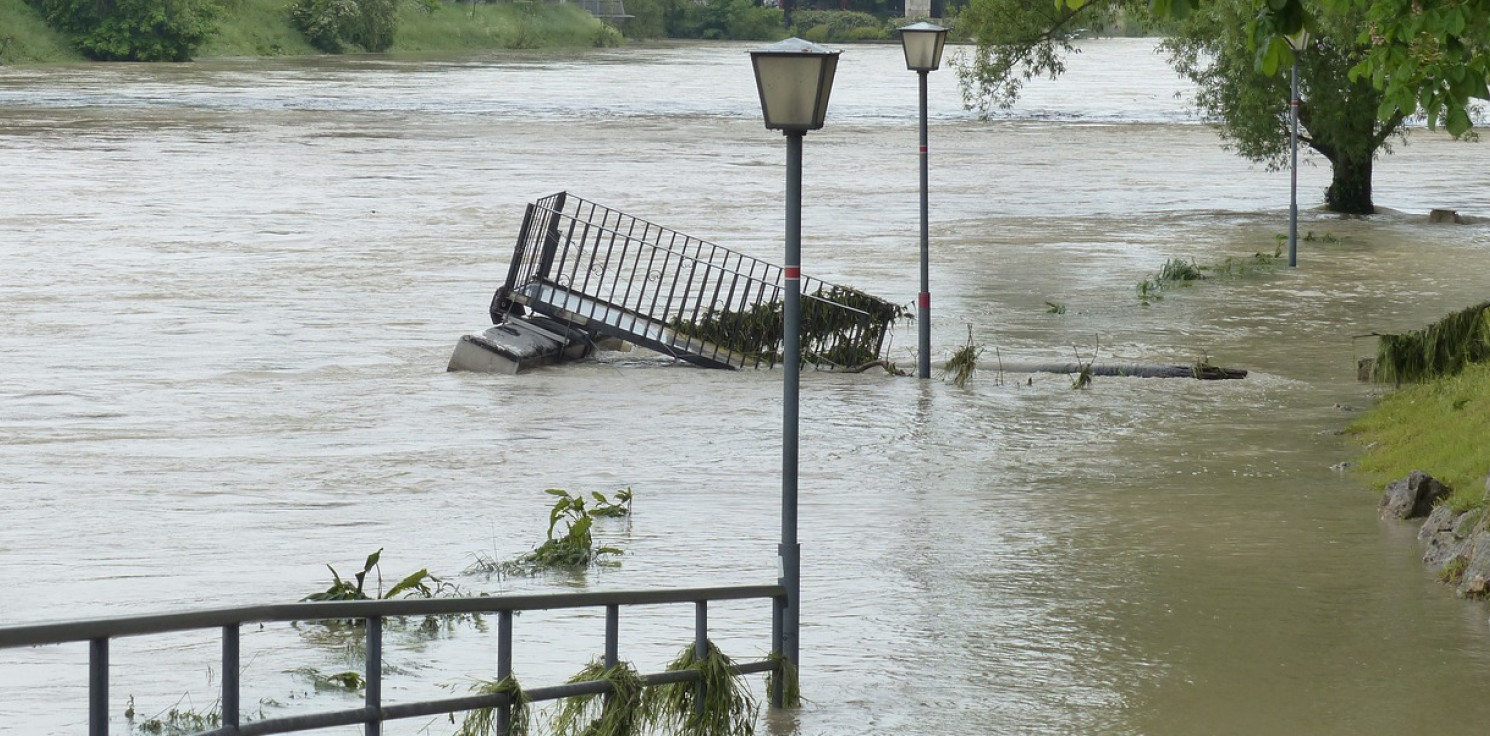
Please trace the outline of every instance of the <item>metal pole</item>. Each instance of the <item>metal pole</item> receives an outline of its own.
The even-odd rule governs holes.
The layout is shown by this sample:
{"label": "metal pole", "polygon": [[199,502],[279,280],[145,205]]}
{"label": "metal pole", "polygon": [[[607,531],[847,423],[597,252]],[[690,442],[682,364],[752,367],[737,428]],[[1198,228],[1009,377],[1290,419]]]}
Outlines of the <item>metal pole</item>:
{"label": "metal pole", "polygon": [[801,194],[802,145],[805,132],[787,130],[786,232],[784,272],[785,290],[783,345],[784,384],[783,431],[782,524],[779,552],[781,565],[781,584],[786,588],[787,602],[783,620],[781,655],[794,665],[798,664],[800,617],[800,547],[797,534],[798,474],[798,448],[800,285]]}
{"label": "metal pole", "polygon": [[382,665],[382,627],[383,621],[380,616],[370,616],[366,621],[365,708],[368,716],[364,726],[364,736],[380,736],[382,721],[381,677]]}
{"label": "metal pole", "polygon": [[927,102],[928,98],[928,71],[918,71],[920,86],[919,96],[920,102],[919,131],[920,139],[919,152],[920,174],[920,288],[917,318],[919,326],[918,366],[917,377],[926,380],[930,375],[931,331],[929,273],[928,136]]}
{"label": "metal pole", "polygon": [[227,729],[237,729],[240,725],[240,623],[234,623],[223,626],[222,633],[221,725]]}
{"label": "metal pole", "polygon": [[1288,267],[1297,267],[1297,180],[1298,158],[1298,127],[1299,113],[1298,68],[1297,51],[1295,57],[1292,65],[1290,117],[1291,121],[1291,178],[1290,217],[1288,247]]}
{"label": "metal pole", "polygon": [[[500,682],[512,677],[512,652],[513,612],[509,610],[499,611],[498,634],[497,677]],[[497,707],[497,736],[510,736],[513,705],[509,704]]]}
{"label": "metal pole", "polygon": [[108,736],[109,639],[105,638],[90,639],[89,671],[90,675],[89,700],[89,736]]}

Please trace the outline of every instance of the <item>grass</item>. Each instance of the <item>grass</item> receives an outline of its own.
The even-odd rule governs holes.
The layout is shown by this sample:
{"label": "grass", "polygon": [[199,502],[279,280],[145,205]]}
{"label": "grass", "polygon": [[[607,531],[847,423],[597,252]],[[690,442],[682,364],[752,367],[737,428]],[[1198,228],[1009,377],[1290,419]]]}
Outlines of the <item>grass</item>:
{"label": "grass", "polygon": [[527,736],[531,731],[531,712],[530,701],[515,678],[509,677],[499,681],[491,680],[479,680],[470,687],[472,693],[482,695],[508,694],[513,702],[511,708],[507,734],[498,733],[498,709],[494,707],[477,709],[467,712],[454,736]]}
{"label": "grass", "polygon": [[667,683],[654,688],[647,696],[655,699],[656,705],[651,710],[665,733],[687,736],[752,736],[758,708],[748,689],[735,672],[735,663],[710,640],[705,656],[699,657],[694,646],[685,647],[679,655],[667,668],[671,671],[696,669],[702,677],[702,687],[692,682]]}
{"label": "grass", "polygon": [[619,40],[619,34],[575,5],[566,3],[553,5],[520,1],[511,3],[447,4],[429,12],[418,3],[404,3],[400,8],[393,52],[441,51],[449,52],[548,47],[587,47],[613,45]]}
{"label": "grass", "polygon": [[24,0],[0,0],[0,65],[55,63],[81,61],[84,57],[71,47],[64,36],[48,28],[38,12]]}
{"label": "grass", "polygon": [[1427,472],[1454,490],[1447,502],[1458,512],[1485,506],[1484,481],[1490,469],[1490,444],[1484,440],[1490,436],[1490,364],[1473,364],[1455,376],[1398,389],[1350,425],[1348,431],[1365,449],[1355,469],[1366,476],[1372,485],[1380,488],[1416,469]]}
{"label": "grass", "polygon": [[570,684],[600,680],[608,681],[614,689],[614,693],[603,695],[580,695],[567,698],[561,702],[553,719],[552,732],[555,736],[628,736],[645,732],[648,726],[657,722],[656,700],[646,697],[646,685],[631,664],[622,662],[607,670],[599,660],[593,662],[569,679]]}
{"label": "grass", "polygon": [[288,9],[288,0],[224,0],[218,30],[197,52],[197,57],[225,57],[314,55],[319,53],[291,23]]}
{"label": "grass", "polygon": [[1490,361],[1490,301],[1448,315],[1423,329],[1392,335],[1380,335],[1372,376],[1378,382],[1400,384],[1454,375],[1472,363]]}
{"label": "grass", "polygon": [[977,361],[983,350],[983,346],[974,344],[971,325],[968,325],[968,342],[953,354],[946,364],[944,377],[951,377],[955,385],[963,389],[977,370]]}

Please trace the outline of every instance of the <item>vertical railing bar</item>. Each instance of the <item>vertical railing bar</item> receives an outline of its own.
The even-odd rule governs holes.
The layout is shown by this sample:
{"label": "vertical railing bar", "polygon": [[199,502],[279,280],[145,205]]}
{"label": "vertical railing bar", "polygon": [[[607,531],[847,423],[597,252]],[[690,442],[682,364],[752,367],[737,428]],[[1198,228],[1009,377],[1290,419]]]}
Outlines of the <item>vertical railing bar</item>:
{"label": "vertical railing bar", "polygon": [[[498,682],[504,681],[512,677],[512,652],[513,612],[509,610],[499,611],[498,634],[497,674]],[[497,714],[497,736],[509,736],[511,724],[512,708],[510,703],[498,707]]]}
{"label": "vertical railing bar", "polygon": [[605,670],[611,670],[619,664],[619,604],[606,604],[605,655]]}
{"label": "vertical railing bar", "polygon": [[621,304],[629,309],[633,308],[631,298],[633,291],[636,287],[636,273],[642,257],[640,249],[645,246],[645,242],[634,238],[637,221],[634,217],[629,226],[626,236],[627,252],[630,252],[632,244],[636,245],[638,249],[635,256],[631,261],[631,271],[627,278],[626,291]]}
{"label": "vertical railing bar", "polygon": [[[695,601],[695,659],[701,663],[709,654],[708,628],[708,600]],[[696,695],[694,705],[694,717],[701,719],[707,695],[705,681],[701,678],[696,685]]]}
{"label": "vertical railing bar", "polygon": [[[651,318],[656,318],[655,312],[656,302],[662,287],[662,273],[659,271],[657,283],[653,285],[651,281],[651,275],[655,266],[655,255],[662,248],[648,242],[648,263],[647,268],[643,276],[645,289],[652,291],[652,301],[645,314]],[[638,311],[641,311],[641,303],[645,298],[645,293],[638,300]],[[645,242],[650,230],[642,235]],[[664,261],[664,270],[666,263],[666,255]]]}
{"label": "vertical railing bar", "polygon": [[382,658],[382,628],[383,620],[381,616],[371,616],[366,619],[366,650],[365,697],[366,719],[364,729],[365,736],[377,736],[381,735],[382,715],[381,688]]}
{"label": "vertical railing bar", "polygon": [[[569,256],[571,248],[573,244],[574,232],[580,221],[575,218],[571,218],[569,222],[569,226],[565,233],[564,244],[563,250],[560,255],[558,267],[559,271],[562,275],[570,262]],[[576,279],[573,271],[568,274],[569,283],[566,289],[573,290],[575,287],[574,280]]]}
{"label": "vertical railing bar", "polygon": [[240,622],[223,625],[222,634],[221,719],[223,727],[236,730],[240,724]]}
{"label": "vertical railing bar", "polygon": [[784,615],[786,604],[786,596],[777,596],[772,598],[772,620],[771,651],[776,660],[777,666],[769,695],[772,708],[783,708],[785,704],[785,684],[786,676],[783,635],[784,629]]}
{"label": "vertical railing bar", "polygon": [[89,656],[89,736],[108,736],[109,643],[108,637],[90,639]]}

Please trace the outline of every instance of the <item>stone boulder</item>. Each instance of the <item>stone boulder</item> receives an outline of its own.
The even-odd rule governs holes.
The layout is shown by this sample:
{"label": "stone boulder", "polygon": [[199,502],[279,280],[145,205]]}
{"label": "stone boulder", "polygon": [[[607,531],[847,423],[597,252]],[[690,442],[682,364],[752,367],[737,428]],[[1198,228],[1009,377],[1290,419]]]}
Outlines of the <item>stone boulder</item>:
{"label": "stone boulder", "polygon": [[1477,531],[1470,539],[1463,555],[1466,560],[1456,593],[1462,597],[1483,598],[1490,594],[1490,532],[1479,526]]}
{"label": "stone boulder", "polygon": [[1414,470],[1406,478],[1394,481],[1387,486],[1379,506],[1379,515],[1383,518],[1410,519],[1428,515],[1437,501],[1450,494],[1449,488],[1423,471]]}

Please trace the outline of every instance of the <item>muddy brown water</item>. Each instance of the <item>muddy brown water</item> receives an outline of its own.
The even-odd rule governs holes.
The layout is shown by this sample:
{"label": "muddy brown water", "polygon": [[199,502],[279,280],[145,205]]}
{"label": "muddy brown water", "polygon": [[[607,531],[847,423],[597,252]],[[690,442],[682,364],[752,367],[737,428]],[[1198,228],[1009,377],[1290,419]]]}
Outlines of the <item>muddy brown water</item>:
{"label": "muddy brown water", "polygon": [[[456,338],[482,327],[527,202],[561,189],[773,261],[779,260],[785,144],[761,125],[745,44],[409,59],[211,60],[185,65],[81,65],[0,69],[0,441],[0,625],[298,599],[382,547],[385,582],[422,567],[476,592],[747,584],[774,581],[779,517],[780,372],[709,372],[633,353],[512,377],[443,372]],[[1427,224],[1430,207],[1490,216],[1488,152],[1421,129],[1378,166],[1377,203],[1400,213],[1346,220],[1317,212],[1328,169],[1304,157],[1299,267],[1176,289],[1144,308],[1133,287],[1172,257],[1214,263],[1270,250],[1287,225],[1287,172],[1267,172],[1227,154],[1174,94],[1185,89],[1143,39],[1090,42],[1062,81],[1036,83],[1009,117],[985,122],[962,110],[953,72],[932,74],[931,136],[933,343],[942,359],[972,336],[987,349],[972,384],[808,372],[802,387],[803,711],[762,718],[770,734],[1468,734],[1489,712],[1490,612],[1436,584],[1420,565],[1411,529],[1375,519],[1376,491],[1330,467],[1356,452],[1338,432],[1374,394],[1353,379],[1365,333],[1411,329],[1487,297],[1490,228]],[[915,80],[892,45],[845,50],[827,126],[805,141],[804,271],[908,303],[916,290]],[[622,565],[581,578],[491,579],[460,574],[476,554],[511,558],[543,537],[549,487],[603,491],[630,486],[637,497],[632,521],[602,524],[600,539],[626,550]],[[352,696],[315,692],[298,668],[351,669],[344,640],[315,629],[273,625],[244,634],[244,701],[257,717],[353,706]],[[115,733],[131,695],[138,717],[214,703],[216,635],[120,640],[113,655]],[[86,719],[86,646],[0,651],[0,734],[76,734]],[[490,672],[492,634],[464,626],[440,636],[391,638],[388,700],[441,697]],[[530,686],[560,681],[598,653],[599,625],[584,616],[525,614],[519,621],[517,674]],[[1065,362],[1095,350],[1104,362],[1217,364],[1251,371],[1243,382],[1104,378],[1078,392],[1064,375],[998,375],[997,361]],[[688,642],[691,609],[623,614],[622,655],[654,669]],[[769,626],[761,607],[725,606],[712,617],[721,646],[741,659],[762,655]],[[387,733],[449,733],[437,720],[391,724]],[[894,357],[913,365],[914,326],[896,332]]]}

